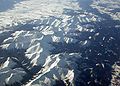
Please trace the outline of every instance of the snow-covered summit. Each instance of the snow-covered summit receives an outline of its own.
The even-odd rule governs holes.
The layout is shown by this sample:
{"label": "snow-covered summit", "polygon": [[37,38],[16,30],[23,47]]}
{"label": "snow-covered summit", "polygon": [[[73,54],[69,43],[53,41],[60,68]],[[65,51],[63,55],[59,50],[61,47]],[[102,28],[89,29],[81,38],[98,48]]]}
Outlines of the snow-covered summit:
{"label": "snow-covered summit", "polygon": [[[81,86],[92,85],[101,85],[99,86],[105,85],[107,86],[112,83],[112,79],[110,79],[112,76],[111,72],[114,64],[119,64],[119,56],[120,56],[118,51],[120,50],[119,44],[120,38],[118,38],[120,32],[119,27],[120,23],[119,16],[119,11],[113,14],[112,10],[117,9],[119,4],[118,5],[119,0],[116,3],[112,0],[107,1],[99,0],[11,0],[11,7],[6,10],[0,11],[0,71],[0,84],[4,86],[9,85],[17,86],[15,85],[32,86],[78,86],[83,85]],[[102,6],[103,6],[106,5],[103,10]],[[4,5],[5,0],[2,0]],[[104,72],[104,74],[100,74]]]}

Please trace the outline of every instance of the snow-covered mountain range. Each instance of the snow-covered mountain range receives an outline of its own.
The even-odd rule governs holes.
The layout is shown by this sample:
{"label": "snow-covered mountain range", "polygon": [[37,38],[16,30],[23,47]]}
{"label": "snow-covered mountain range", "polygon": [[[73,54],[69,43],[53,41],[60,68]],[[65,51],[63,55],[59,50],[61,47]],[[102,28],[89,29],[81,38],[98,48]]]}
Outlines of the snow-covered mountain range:
{"label": "snow-covered mountain range", "polygon": [[0,3],[0,86],[110,86],[119,86],[120,84],[120,24],[120,0],[1,0]]}

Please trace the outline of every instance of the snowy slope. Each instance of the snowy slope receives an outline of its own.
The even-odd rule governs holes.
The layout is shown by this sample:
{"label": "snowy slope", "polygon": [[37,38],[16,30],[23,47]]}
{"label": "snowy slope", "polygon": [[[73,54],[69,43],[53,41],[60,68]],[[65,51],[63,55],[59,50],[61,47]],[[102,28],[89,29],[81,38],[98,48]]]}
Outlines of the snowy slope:
{"label": "snowy slope", "polygon": [[[0,12],[0,72],[0,84],[3,86],[8,85],[19,86],[23,85],[24,86],[81,86],[79,85],[86,86],[91,86],[95,85],[106,86],[115,84],[114,77],[117,77],[119,74],[120,53],[118,52],[120,49],[119,45],[120,43],[120,37],[119,39],[120,31],[119,9],[120,3],[119,5],[119,0],[114,1],[114,0],[102,1],[104,0],[10,0],[12,1],[5,0],[0,1],[5,6],[7,2],[9,3],[8,8],[2,8]],[[4,6],[1,5],[0,8]],[[112,76],[112,72],[114,73]]]}

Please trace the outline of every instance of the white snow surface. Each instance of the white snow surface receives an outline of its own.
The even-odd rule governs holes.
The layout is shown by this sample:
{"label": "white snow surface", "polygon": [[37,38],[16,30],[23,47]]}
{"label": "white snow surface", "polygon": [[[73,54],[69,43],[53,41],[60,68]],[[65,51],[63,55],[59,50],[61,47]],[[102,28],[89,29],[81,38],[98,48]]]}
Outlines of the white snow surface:
{"label": "white snow surface", "polygon": [[[36,66],[37,65],[41,65],[42,69],[38,72],[38,74],[34,76],[34,79],[30,80],[26,83],[23,85],[28,86],[44,86],[48,85],[51,86],[55,84],[55,80],[62,80],[67,84],[66,80],[67,80],[72,84],[73,84],[75,79],[76,79],[74,75],[74,70],[76,70],[74,60],[73,62],[68,59],[71,59],[75,55],[74,59],[76,59],[76,57],[81,55],[77,53],[65,53],[51,54],[50,50],[54,49],[56,47],[54,47],[49,43],[58,43],[60,42],[68,44],[69,43],[74,43],[78,42],[83,46],[89,46],[90,42],[89,40],[81,41],[78,40],[72,37],[78,35],[78,34],[74,32],[78,31],[82,32],[83,31],[93,32],[94,30],[93,28],[89,29],[87,29],[79,24],[79,22],[82,23],[82,22],[99,21],[104,20],[104,18],[98,18],[100,17],[94,14],[85,12],[81,14],[78,13],[80,12],[74,12],[76,13],[76,17],[67,14],[67,9],[75,10],[75,11],[79,10],[83,10],[82,9],[79,4],[79,0],[22,0],[18,3],[15,3],[12,8],[9,9],[5,11],[0,12],[0,33],[1,35],[4,31],[6,33],[11,31],[11,35],[8,37],[6,37],[0,46],[3,50],[4,49],[10,50],[15,48],[18,49],[26,49],[25,55],[26,57],[27,58],[31,60],[32,67]],[[10,69],[17,63],[13,62],[8,56],[8,58],[5,62],[0,68],[0,84],[5,85],[4,82],[11,84],[15,82],[19,82],[26,73],[23,69],[15,69],[17,70]],[[17,25],[23,25],[23,26],[27,24],[28,21],[31,25],[35,25],[34,27],[23,27]],[[112,14],[110,15],[116,19],[120,18],[118,17],[120,16],[112,16]],[[11,27],[17,27],[18,26],[20,30],[14,30],[16,29]],[[97,7],[96,3],[94,1],[93,7]],[[108,13],[108,10],[104,10],[105,13]],[[99,3],[103,2],[101,1],[103,0],[98,0]],[[99,33],[98,32],[95,36],[99,35]],[[32,28],[32,30],[29,28]],[[25,29],[27,28],[28,30]]]}

